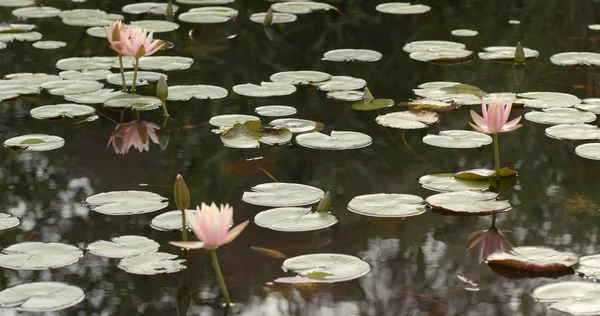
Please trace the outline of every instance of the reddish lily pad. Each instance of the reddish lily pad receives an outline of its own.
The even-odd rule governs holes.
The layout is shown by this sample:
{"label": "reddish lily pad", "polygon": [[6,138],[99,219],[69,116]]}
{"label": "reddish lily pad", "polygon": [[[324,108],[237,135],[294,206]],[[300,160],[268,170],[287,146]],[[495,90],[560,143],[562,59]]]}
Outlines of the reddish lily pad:
{"label": "reddish lily pad", "polygon": [[563,252],[548,247],[540,246],[522,246],[513,248],[510,253],[498,252],[489,255],[486,259],[487,265],[499,265],[521,270],[538,271],[558,271],[569,270],[579,262],[579,256],[571,252]]}

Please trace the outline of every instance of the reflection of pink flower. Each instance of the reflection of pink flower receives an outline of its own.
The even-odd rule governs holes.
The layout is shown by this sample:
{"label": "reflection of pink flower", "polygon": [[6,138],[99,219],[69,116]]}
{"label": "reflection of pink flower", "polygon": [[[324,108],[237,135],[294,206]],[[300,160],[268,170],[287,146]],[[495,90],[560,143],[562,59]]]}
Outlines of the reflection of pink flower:
{"label": "reflection of pink flower", "polygon": [[469,241],[467,245],[467,250],[473,247],[477,244],[479,244],[479,261],[480,263],[489,255],[497,251],[506,252],[510,250],[513,245],[509,238],[506,236],[499,230],[495,227],[492,227],[486,230],[480,230],[472,233],[468,236]]}
{"label": "reflection of pink flower", "polygon": [[242,232],[249,222],[246,221],[229,230],[233,219],[233,207],[230,207],[228,204],[217,207],[214,202],[209,206],[203,203],[200,208],[199,206],[196,213],[187,209],[185,213],[187,220],[193,232],[200,241],[198,242],[170,242],[171,244],[179,247],[192,249],[205,248],[213,249],[232,241]]}
{"label": "reflection of pink flower", "polygon": [[131,26],[125,30],[121,30],[120,35],[120,43],[117,48],[120,54],[126,56],[130,56],[138,58],[145,56],[149,56],[160,50],[165,48],[167,44],[166,42],[159,40],[153,40],[153,32],[148,33],[140,28]]}
{"label": "reflection of pink flower", "polygon": [[157,134],[157,130],[160,130],[160,127],[154,123],[142,121],[127,122],[129,123],[118,124],[115,129],[109,140],[107,147],[112,144],[115,153],[120,154],[127,154],[131,147],[138,149],[140,153],[145,150],[148,151],[150,144],[149,139],[157,145],[159,142]]}
{"label": "reflection of pink flower", "polygon": [[516,118],[509,122],[507,122],[512,108],[512,101],[505,105],[503,97],[494,96],[487,107],[484,100],[482,103],[482,111],[483,117],[479,116],[475,111],[471,110],[471,116],[475,124],[469,123],[473,128],[479,132],[489,134],[494,134],[512,131],[523,126],[517,123],[520,121],[521,117]]}

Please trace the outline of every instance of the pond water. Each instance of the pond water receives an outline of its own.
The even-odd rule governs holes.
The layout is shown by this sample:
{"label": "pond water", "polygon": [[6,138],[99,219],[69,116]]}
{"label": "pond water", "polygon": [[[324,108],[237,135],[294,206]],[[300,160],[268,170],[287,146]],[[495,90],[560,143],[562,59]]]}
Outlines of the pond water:
{"label": "pond water", "polygon": [[[150,276],[131,274],[117,267],[119,261],[87,253],[79,262],[60,268],[40,270],[1,269],[0,289],[38,281],[64,282],[80,287],[87,295],[81,303],[47,315],[177,315],[182,300],[192,299],[188,315],[542,315],[557,313],[530,296],[535,287],[560,281],[583,281],[576,273],[555,279],[494,271],[480,259],[479,244],[466,251],[471,233],[492,227],[492,216],[450,216],[429,209],[417,216],[398,218],[376,218],[347,211],[347,205],[355,196],[379,193],[413,194],[425,198],[436,193],[419,185],[420,176],[479,168],[494,169],[493,145],[470,149],[439,148],[423,143],[423,136],[446,130],[471,130],[469,110],[482,111],[477,104],[440,112],[441,122],[424,129],[405,131],[376,124],[376,116],[406,109],[406,102],[416,98],[413,89],[426,82],[445,81],[474,85],[487,92],[527,92],[544,91],[568,93],[581,99],[597,97],[600,77],[596,68],[559,66],[550,62],[551,55],[564,52],[593,52],[599,50],[600,32],[587,27],[600,21],[600,2],[588,0],[552,1],[524,1],[422,0],[431,10],[422,14],[402,15],[379,13],[374,7],[383,1],[331,0],[336,10],[299,15],[297,21],[266,28],[249,20],[250,14],[267,11],[270,2],[238,0],[227,5],[239,11],[236,20],[218,24],[194,24],[175,20],[180,28],[154,36],[173,43],[173,47],[154,56],[181,56],[194,58],[189,70],[166,71],[169,86],[188,84],[217,85],[230,91],[226,98],[215,100],[168,101],[169,116],[165,124],[161,109],[140,112],[141,119],[161,127],[162,147],[151,141],[148,151],[117,154],[108,143],[117,123],[136,120],[132,111],[116,111],[93,105],[101,115],[92,122],[37,120],[28,113],[36,106],[69,103],[62,97],[43,92],[2,101],[0,112],[0,136],[4,140],[24,134],[46,134],[64,137],[64,147],[46,152],[0,150],[1,211],[21,218],[22,225],[0,232],[0,247],[31,241],[66,243],[84,249],[90,243],[125,235],[141,235],[159,242],[161,251],[186,259],[184,271]],[[560,140],[544,135],[548,126],[522,119],[522,129],[499,135],[501,165],[518,171],[517,184],[499,192],[500,199],[509,201],[513,209],[495,216],[495,224],[515,246],[547,246],[583,256],[600,253],[598,241],[600,174],[599,162],[577,156],[575,146],[588,142]],[[256,115],[254,108],[265,105],[288,105],[298,109],[294,117],[322,122],[325,135],[333,131],[353,131],[369,135],[374,142],[365,148],[332,151],[307,148],[296,144],[243,149],[225,147],[208,121],[221,113]],[[220,262],[234,305],[227,309],[219,307],[222,298],[208,252],[199,249],[185,253],[167,242],[181,239],[181,233],[156,231],[149,223],[156,215],[176,209],[172,194],[175,175],[182,174],[190,190],[192,205],[213,201],[233,205],[235,222],[252,221],[238,239],[218,249]],[[307,232],[277,232],[253,224],[254,215],[269,208],[243,203],[242,194],[253,186],[274,181],[311,185],[331,193],[331,211],[340,221],[330,228]],[[56,62],[67,57],[115,56],[105,39],[87,35],[87,27],[64,25],[59,17],[32,19],[15,18],[12,7],[0,7],[2,22],[36,24],[45,41],[64,41],[67,46],[53,50],[35,49],[30,42],[11,41],[1,52],[1,75],[23,72],[57,74]],[[297,70],[312,70],[364,79],[375,97],[393,99],[396,106],[369,111],[352,110],[352,103],[332,100],[316,87],[300,86],[292,95],[260,98],[238,95],[231,90],[234,85],[267,81],[273,73]],[[288,285],[271,283],[277,278],[295,275],[282,270],[282,260],[257,251],[253,247],[272,249],[289,257],[317,253],[337,253],[357,256],[371,265],[370,273],[347,282]],[[167,208],[145,214],[112,216],[89,210],[82,200],[95,193],[127,190],[150,191],[170,199]],[[423,40],[440,40],[464,43],[474,59],[445,66],[414,60],[402,49],[406,43]],[[515,46],[518,42],[539,52],[539,57],[528,61],[523,75],[515,72],[514,64],[478,59],[477,53],[490,46]],[[44,5],[66,10],[89,8],[125,15],[125,21],[164,19],[164,15],[122,13],[121,7],[135,1],[44,1]],[[363,48],[378,51],[384,56],[376,62],[338,62],[321,60],[327,51],[343,48]],[[452,29],[478,30],[476,37],[458,37],[451,34]],[[138,87],[137,94],[155,96],[155,84]],[[514,108],[512,118],[539,109]],[[198,6],[179,4],[178,14]],[[4,309],[2,315],[17,315],[15,309]],[[101,81],[107,87],[119,90],[119,86]],[[253,165],[244,161],[261,156]],[[261,117],[263,124],[272,119]]]}

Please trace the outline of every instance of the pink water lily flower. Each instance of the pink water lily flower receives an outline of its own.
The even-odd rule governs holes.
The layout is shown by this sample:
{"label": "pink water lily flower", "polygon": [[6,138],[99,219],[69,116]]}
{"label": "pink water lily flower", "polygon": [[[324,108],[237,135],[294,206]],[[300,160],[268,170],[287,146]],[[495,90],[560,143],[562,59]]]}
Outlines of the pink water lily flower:
{"label": "pink water lily flower", "polygon": [[508,122],[508,120],[512,107],[512,101],[505,105],[503,97],[499,96],[494,96],[487,107],[484,100],[482,103],[482,109],[483,117],[477,114],[475,111],[471,110],[471,116],[475,124],[468,122],[476,131],[487,134],[495,134],[513,131],[523,126],[517,123],[521,120],[521,116]]}
{"label": "pink water lily flower", "polygon": [[120,43],[117,48],[120,54],[126,56],[131,56],[137,58],[153,55],[155,53],[159,50],[166,49],[167,43],[161,40],[153,40],[153,32],[148,33],[140,28],[131,26],[125,30],[120,31]]}
{"label": "pink water lily flower", "polygon": [[213,249],[233,241],[245,228],[248,225],[249,221],[244,222],[229,230],[232,223],[233,215],[233,208],[227,204],[217,207],[214,202],[209,206],[202,202],[201,207],[197,207],[197,212],[186,210],[185,214],[190,227],[199,240],[198,242],[170,242],[170,244],[183,248],[194,249],[204,248]]}
{"label": "pink water lily flower", "polygon": [[121,38],[128,38],[131,33],[131,27],[127,27],[119,20],[115,21],[112,21],[109,26],[105,26],[104,29],[106,37],[109,42],[112,49],[118,51],[120,46]]}
{"label": "pink water lily flower", "polygon": [[471,233],[468,238],[469,242],[466,248],[469,249],[479,244],[479,262],[482,262],[491,254],[498,251],[507,252],[511,249],[513,245],[509,238],[503,234],[501,230],[499,230],[495,227],[492,227],[486,230],[481,230]]}
{"label": "pink water lily flower", "polygon": [[133,122],[118,124],[110,138],[107,147],[111,146],[111,143],[116,154],[127,154],[130,148],[132,147],[136,148],[140,152],[149,150],[150,140],[156,144],[160,143],[159,142],[157,131],[161,129],[158,125],[150,122],[140,121],[133,121]]}

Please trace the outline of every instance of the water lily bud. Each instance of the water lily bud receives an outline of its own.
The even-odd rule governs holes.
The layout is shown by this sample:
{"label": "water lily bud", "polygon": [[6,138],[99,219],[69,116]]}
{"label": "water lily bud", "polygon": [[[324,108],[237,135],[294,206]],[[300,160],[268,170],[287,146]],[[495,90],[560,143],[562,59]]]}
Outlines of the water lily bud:
{"label": "water lily bud", "polygon": [[263,23],[263,25],[272,25],[273,23],[273,15],[274,15],[272,7],[269,7],[269,8],[265,16]]}
{"label": "water lily bud", "polygon": [[163,101],[163,102],[167,99],[168,95],[168,87],[167,82],[164,76],[161,76],[157,83],[156,90],[157,97]]}
{"label": "water lily bud", "polygon": [[515,50],[515,64],[518,65],[523,65],[526,63],[526,59],[523,47],[522,46],[521,42],[518,42],[518,43]]}
{"label": "water lily bud", "polygon": [[182,176],[179,173],[176,177],[174,188],[174,196],[176,204],[179,210],[183,211],[189,208],[190,202],[190,194],[187,186]]}

